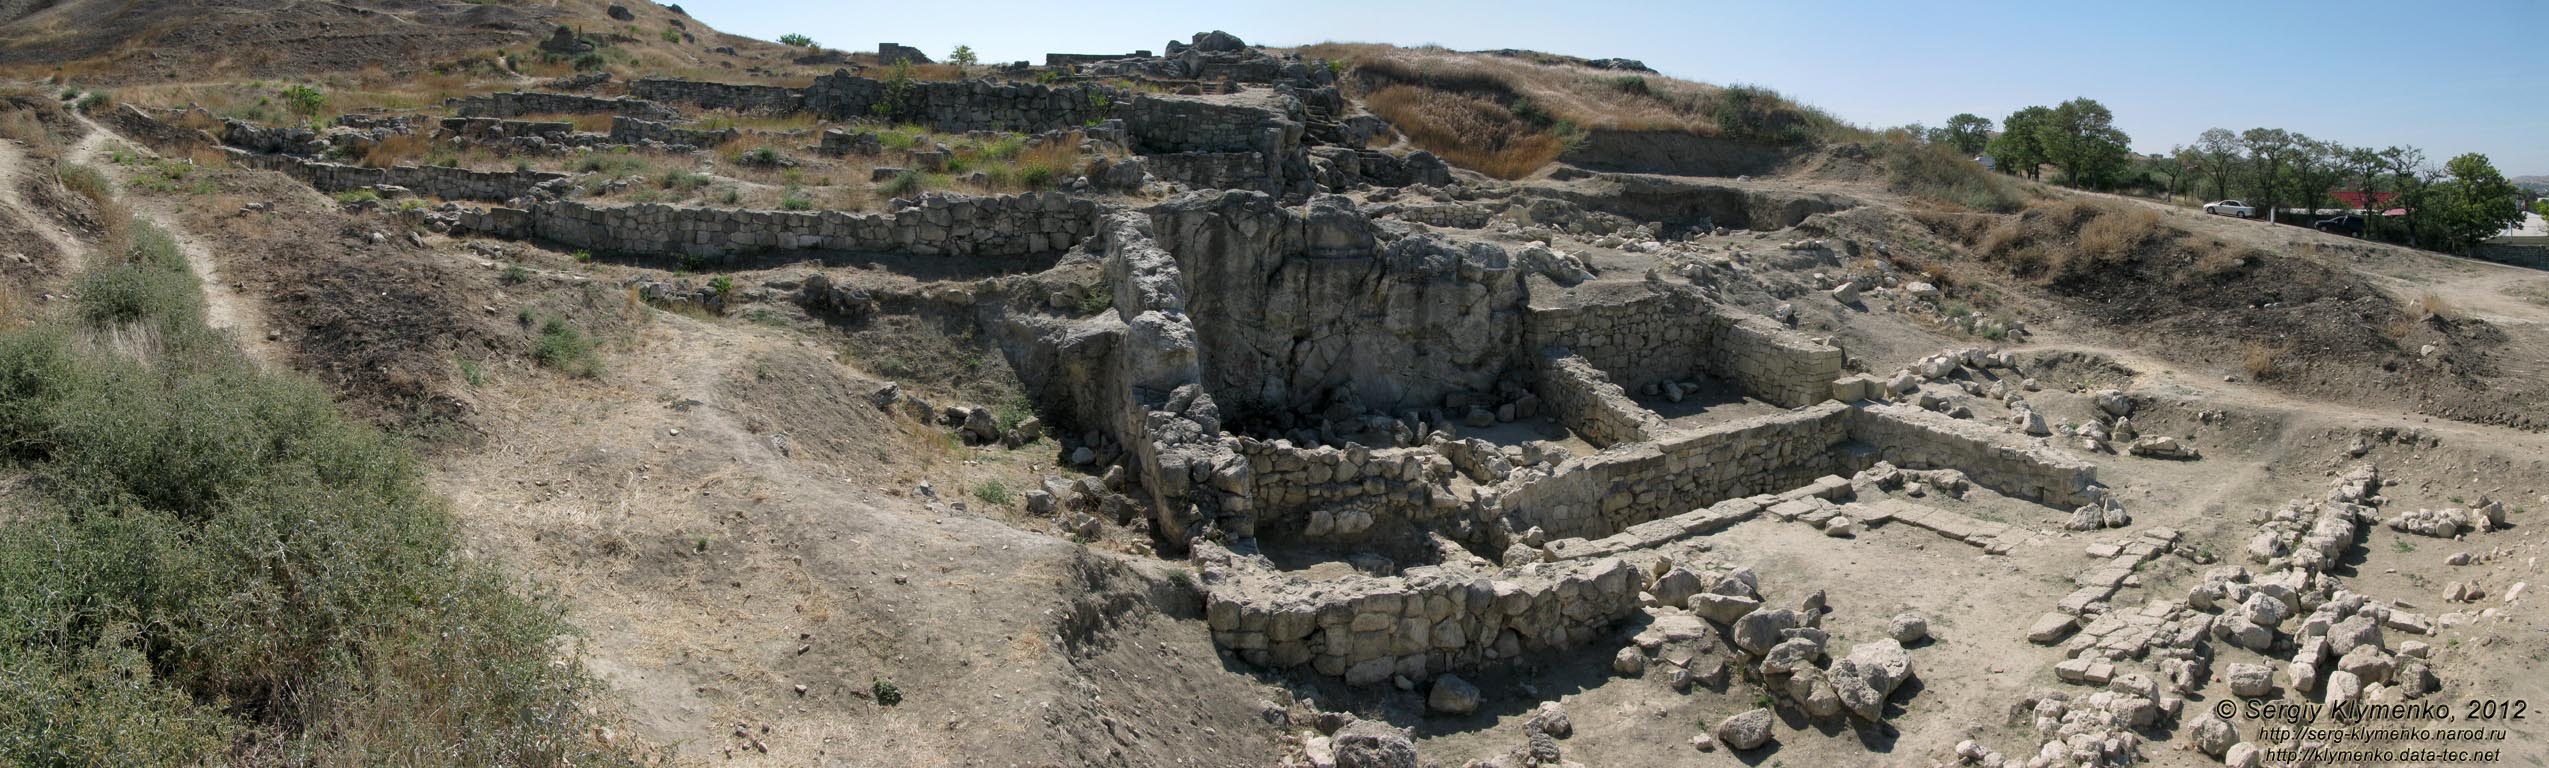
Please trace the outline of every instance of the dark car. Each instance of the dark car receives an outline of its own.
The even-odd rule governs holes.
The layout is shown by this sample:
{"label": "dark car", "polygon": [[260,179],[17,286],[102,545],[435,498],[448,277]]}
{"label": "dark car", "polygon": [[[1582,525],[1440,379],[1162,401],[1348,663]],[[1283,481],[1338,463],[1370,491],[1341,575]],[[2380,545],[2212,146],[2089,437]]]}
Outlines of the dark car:
{"label": "dark car", "polygon": [[2365,226],[2365,219],[2359,215],[2342,215],[2316,221],[2314,226],[2318,231],[2362,237]]}

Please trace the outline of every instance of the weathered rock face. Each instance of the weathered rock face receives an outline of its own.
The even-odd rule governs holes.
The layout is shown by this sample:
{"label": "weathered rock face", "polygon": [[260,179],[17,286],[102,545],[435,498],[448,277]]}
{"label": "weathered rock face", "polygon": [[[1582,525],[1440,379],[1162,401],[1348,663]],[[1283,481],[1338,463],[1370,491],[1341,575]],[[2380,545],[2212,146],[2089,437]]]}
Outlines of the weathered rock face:
{"label": "weathered rock face", "polygon": [[1198,192],[1175,198],[1151,210],[1161,244],[1176,256],[1195,305],[1212,309],[1197,315],[1206,387],[1234,415],[1266,413],[1347,399],[1369,412],[1436,407],[1450,391],[1488,391],[1514,367],[1524,295],[1519,273],[1501,247],[1428,235],[1395,236],[1374,226],[1341,197],[1321,197],[1298,209],[1280,208],[1268,196],[1242,192]]}

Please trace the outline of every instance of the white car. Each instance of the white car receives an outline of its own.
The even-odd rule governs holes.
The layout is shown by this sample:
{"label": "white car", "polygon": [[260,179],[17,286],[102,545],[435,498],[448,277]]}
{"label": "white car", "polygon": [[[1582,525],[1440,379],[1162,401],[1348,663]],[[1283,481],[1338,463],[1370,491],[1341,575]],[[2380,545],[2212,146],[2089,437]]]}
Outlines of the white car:
{"label": "white car", "polygon": [[2203,210],[2208,214],[2233,216],[2241,218],[2254,218],[2256,213],[2255,208],[2237,200],[2224,200],[2204,205]]}

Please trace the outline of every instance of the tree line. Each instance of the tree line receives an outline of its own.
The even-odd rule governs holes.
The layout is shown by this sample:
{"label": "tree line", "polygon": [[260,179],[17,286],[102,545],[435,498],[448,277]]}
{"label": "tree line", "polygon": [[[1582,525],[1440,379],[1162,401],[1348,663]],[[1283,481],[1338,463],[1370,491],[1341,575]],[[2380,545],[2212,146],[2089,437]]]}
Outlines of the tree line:
{"label": "tree line", "polygon": [[[2113,112],[2085,96],[2052,107],[2030,106],[2011,113],[1996,126],[1990,119],[1969,113],[1954,115],[1938,128],[1911,127],[1912,134],[1970,157],[1989,157],[1997,170],[2035,180],[2048,180],[2071,187],[2175,198],[2200,194],[2211,200],[2239,199],[2261,209],[2348,207],[2334,193],[2359,192],[2369,200],[2383,193],[2393,195],[2366,218],[2366,236],[2437,250],[2460,251],[2522,219],[2522,194],[2482,153],[2461,154],[2437,166],[2414,146],[2355,147],[2280,128],[2212,129],[2162,155],[2135,155],[2128,135],[2113,125]],[[2388,210],[2405,210],[2404,216],[2378,215]]]}

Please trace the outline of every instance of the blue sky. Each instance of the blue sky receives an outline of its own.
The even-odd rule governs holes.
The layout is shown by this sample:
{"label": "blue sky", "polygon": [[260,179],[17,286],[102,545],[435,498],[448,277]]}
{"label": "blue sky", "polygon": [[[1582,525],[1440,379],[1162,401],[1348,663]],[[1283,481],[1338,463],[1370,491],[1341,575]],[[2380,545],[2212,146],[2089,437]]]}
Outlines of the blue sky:
{"label": "blue sky", "polygon": [[1457,49],[1526,48],[1581,56],[1637,58],[1668,75],[1709,82],[1763,84],[1863,125],[1936,124],[1964,110],[1997,120],[2018,108],[2088,95],[2109,106],[2140,152],[2165,151],[2209,128],[2281,127],[2352,145],[2416,144],[2437,161],[2465,151],[2487,153],[2508,176],[2549,173],[2549,0],[2465,2],[2068,2],[1433,2],[1365,3],[1316,0],[1240,3],[1151,0],[1133,2],[984,0],[869,3],[687,0],[689,13],[722,30],[766,39],[801,32],[830,47],[871,51],[881,40],[916,46],[938,57],[963,42],[988,61],[1041,60],[1043,53],[1150,51],[1199,31],[1222,28],[1260,45],[1290,45],[1333,40],[1441,45]]}

